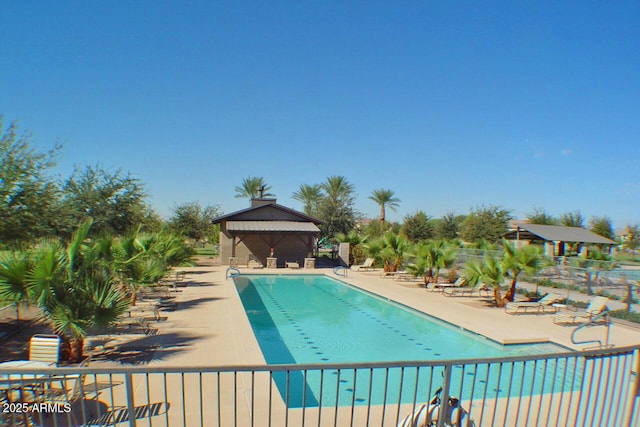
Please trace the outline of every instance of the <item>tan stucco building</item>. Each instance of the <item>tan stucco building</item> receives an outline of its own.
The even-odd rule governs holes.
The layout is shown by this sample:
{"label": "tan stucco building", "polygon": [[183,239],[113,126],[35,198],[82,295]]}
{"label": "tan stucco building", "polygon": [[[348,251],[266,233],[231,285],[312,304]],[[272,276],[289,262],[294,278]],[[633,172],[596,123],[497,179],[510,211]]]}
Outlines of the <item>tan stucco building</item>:
{"label": "tan stucco building", "polygon": [[240,265],[248,265],[251,260],[268,267],[274,267],[270,263],[276,263],[278,267],[283,267],[288,263],[296,262],[302,266],[305,259],[311,257],[315,253],[316,241],[320,233],[318,226],[322,221],[276,203],[276,199],[266,198],[252,199],[250,208],[217,217],[213,220],[213,224],[220,224],[220,236],[219,249],[221,264],[228,265],[236,263]]}

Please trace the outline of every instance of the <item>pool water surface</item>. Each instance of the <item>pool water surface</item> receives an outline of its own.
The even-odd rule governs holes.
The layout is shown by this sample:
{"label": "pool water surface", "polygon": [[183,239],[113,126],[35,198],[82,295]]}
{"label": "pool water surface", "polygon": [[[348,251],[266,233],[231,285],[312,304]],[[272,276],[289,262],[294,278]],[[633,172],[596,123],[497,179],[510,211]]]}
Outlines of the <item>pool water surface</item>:
{"label": "pool water surface", "polygon": [[[368,293],[323,275],[247,275],[234,278],[238,292],[267,364],[303,364],[413,361],[491,358],[498,357],[556,353],[568,350],[552,343],[517,345],[503,345],[435,318]],[[312,374],[301,387],[307,387],[305,393],[316,396],[317,380]],[[502,386],[496,385],[495,392],[500,394]],[[368,382],[370,378],[361,378],[356,381]],[[481,371],[465,375],[484,375]],[[526,378],[525,372],[517,377]],[[290,384],[288,394],[293,390]],[[351,384],[350,392],[356,384]],[[400,378],[390,379],[397,382]]]}

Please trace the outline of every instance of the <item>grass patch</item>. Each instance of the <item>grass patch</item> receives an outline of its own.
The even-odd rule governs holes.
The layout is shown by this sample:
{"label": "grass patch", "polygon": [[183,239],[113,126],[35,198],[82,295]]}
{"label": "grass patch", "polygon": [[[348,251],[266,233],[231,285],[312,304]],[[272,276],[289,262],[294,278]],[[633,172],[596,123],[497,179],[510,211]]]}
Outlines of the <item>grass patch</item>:
{"label": "grass patch", "polygon": [[216,256],[219,254],[217,245],[207,244],[209,245],[205,245],[202,247],[196,247],[194,248],[195,252],[196,255],[201,256]]}
{"label": "grass patch", "polygon": [[640,313],[639,313],[633,311],[629,312],[624,309],[615,310],[609,311],[609,315],[612,317],[640,324]]}

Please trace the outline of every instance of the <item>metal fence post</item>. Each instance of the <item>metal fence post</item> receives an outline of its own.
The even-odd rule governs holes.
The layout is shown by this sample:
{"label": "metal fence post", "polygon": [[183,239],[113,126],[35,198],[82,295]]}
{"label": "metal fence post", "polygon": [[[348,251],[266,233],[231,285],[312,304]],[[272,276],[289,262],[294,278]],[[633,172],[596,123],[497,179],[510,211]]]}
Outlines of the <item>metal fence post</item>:
{"label": "metal fence post", "polygon": [[451,370],[452,366],[446,363],[444,366],[442,392],[440,406],[438,410],[437,427],[445,427],[445,421],[449,414],[449,396],[451,376]]}
{"label": "metal fence post", "polygon": [[129,372],[125,374],[125,384],[127,405],[129,424],[130,427],[135,427],[136,423],[135,405],[134,401],[133,390],[133,382],[132,373]]}

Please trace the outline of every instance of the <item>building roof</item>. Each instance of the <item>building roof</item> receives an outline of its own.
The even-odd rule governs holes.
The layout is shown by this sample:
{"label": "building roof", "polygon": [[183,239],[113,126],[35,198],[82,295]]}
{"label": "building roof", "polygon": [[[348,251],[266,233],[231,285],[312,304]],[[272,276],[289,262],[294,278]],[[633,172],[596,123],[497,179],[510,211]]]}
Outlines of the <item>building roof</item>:
{"label": "building roof", "polygon": [[320,229],[312,222],[290,221],[227,221],[226,226],[228,231],[254,233],[275,232],[296,232],[319,233]]}
{"label": "building roof", "polygon": [[552,241],[587,243],[615,245],[616,242],[585,229],[577,227],[546,225],[522,223],[517,225],[516,229],[509,232],[504,236],[508,239],[515,239],[519,232],[521,239],[533,239],[538,238],[543,240]]}
{"label": "building roof", "polygon": [[[214,218],[211,223],[216,224],[221,223],[226,220],[227,222],[237,220],[241,221],[262,220],[271,220],[272,218],[268,213],[271,208],[294,217],[297,221],[304,222],[310,222],[315,225],[322,224],[323,221],[290,208],[277,204],[275,200],[267,199],[259,199],[263,203],[259,205],[236,211]],[[251,214],[251,219],[241,219],[244,217],[246,218],[249,213]],[[258,218],[264,216],[264,218]]]}

